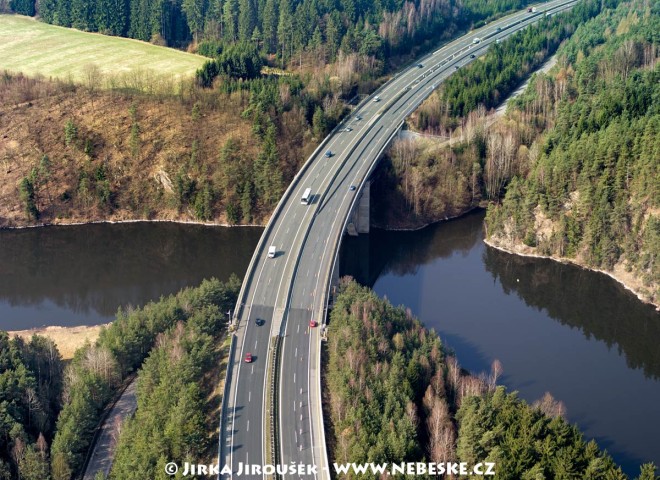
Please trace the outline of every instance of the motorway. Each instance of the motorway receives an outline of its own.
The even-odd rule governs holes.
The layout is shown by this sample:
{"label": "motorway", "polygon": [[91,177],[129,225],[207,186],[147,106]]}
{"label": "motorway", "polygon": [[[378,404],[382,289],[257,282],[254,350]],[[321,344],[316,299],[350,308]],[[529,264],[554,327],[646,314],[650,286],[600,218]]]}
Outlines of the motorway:
{"label": "motorway", "polygon": [[[544,17],[546,11],[553,14],[573,5],[576,0],[557,0],[537,5],[538,12],[530,13],[525,10],[493,22],[454,41],[420,59],[394,77],[358,106],[323,142],[307,161],[284,195],[265,230],[248,269],[235,312],[237,327],[227,375],[219,448],[220,464],[230,466],[233,473],[223,478],[265,478],[262,474],[239,474],[240,463],[260,465],[273,461],[266,450],[270,433],[268,426],[267,397],[271,391],[267,381],[267,364],[272,338],[281,334],[277,417],[279,421],[279,464],[288,464],[292,462],[317,466],[319,473],[304,478],[329,478],[321,407],[320,364],[321,327],[310,328],[310,319],[324,324],[331,277],[346,224],[362,187],[383,151],[398,131],[406,117],[443,81],[457,69],[484,53],[490,44]],[[306,188],[311,188],[312,199],[309,205],[301,204],[300,198]],[[272,244],[278,249],[275,258],[268,258],[266,252]],[[252,363],[244,362],[247,353],[252,353]],[[323,154],[328,150],[334,153],[329,159]],[[481,43],[473,44],[474,37],[481,38]]]}

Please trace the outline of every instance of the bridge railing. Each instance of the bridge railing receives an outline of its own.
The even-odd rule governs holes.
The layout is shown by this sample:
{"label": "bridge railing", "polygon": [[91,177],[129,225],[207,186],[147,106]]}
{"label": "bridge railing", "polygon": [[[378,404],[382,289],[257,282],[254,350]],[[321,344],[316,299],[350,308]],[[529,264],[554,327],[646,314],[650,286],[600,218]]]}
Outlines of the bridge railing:
{"label": "bridge railing", "polygon": [[[220,464],[224,464],[222,452],[224,444],[224,434],[226,426],[225,422],[227,414],[227,403],[230,393],[230,386],[232,374],[233,360],[233,356],[236,344],[236,335],[230,333],[231,336],[229,349],[227,357],[228,361],[223,391],[223,395],[221,403],[220,417],[218,455]],[[218,478],[222,478],[219,475]]]}

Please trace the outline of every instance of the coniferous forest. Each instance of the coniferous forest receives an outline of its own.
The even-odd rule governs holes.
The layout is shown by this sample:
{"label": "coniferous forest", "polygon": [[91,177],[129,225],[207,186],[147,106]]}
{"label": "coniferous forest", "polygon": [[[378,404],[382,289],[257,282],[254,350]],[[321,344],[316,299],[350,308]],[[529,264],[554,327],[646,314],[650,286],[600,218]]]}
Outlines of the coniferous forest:
{"label": "coniferous forest", "polygon": [[[68,480],[81,474],[96,430],[108,405],[135,372],[139,370],[140,417],[157,414],[156,432],[172,431],[168,442],[143,437],[138,444],[122,437],[122,442],[136,448],[128,460],[120,447],[116,468],[130,468],[129,459],[139,459],[148,467],[156,463],[161,455],[180,455],[183,444],[190,455],[204,453],[211,440],[205,437],[206,426],[219,424],[210,409],[217,408],[218,400],[207,399],[208,392],[198,387],[202,374],[207,374],[222,357],[218,341],[226,330],[225,311],[235,304],[241,282],[234,275],[226,284],[213,279],[138,309],[120,310],[111,326],[103,330],[97,342],[79,348],[71,362],[64,367],[54,342],[36,335],[29,343],[17,338],[9,340],[6,332],[0,331],[0,479],[53,480]],[[158,365],[169,360],[173,365],[163,364],[164,371],[158,374]],[[217,385],[217,379],[207,381],[207,386],[212,389]],[[158,414],[158,409],[168,409],[168,415]],[[131,423],[126,427],[130,432],[136,423]],[[173,383],[159,386],[159,381]],[[132,478],[155,478],[151,475]]]}
{"label": "coniferous forest", "polygon": [[501,205],[489,207],[487,223],[492,241],[505,245],[522,244],[541,254],[571,258],[590,266],[629,275],[637,280],[637,290],[649,300],[660,298],[660,215],[660,140],[660,5],[631,2],[581,27],[563,51],[559,67],[553,75],[538,75],[527,92],[516,101],[514,114],[533,127],[525,133],[533,142],[535,155],[511,180]]}
{"label": "coniferous forest", "polygon": [[228,46],[239,43],[256,45],[265,55],[276,55],[284,63],[310,52],[321,53],[327,61],[332,61],[341,51],[345,54],[358,53],[380,57],[409,52],[411,45],[418,44],[459,27],[463,28],[472,22],[482,20],[500,12],[520,8],[526,4],[526,0],[500,0],[485,2],[477,0],[422,0],[418,1],[386,0],[373,1],[363,0],[167,0],[39,0],[10,0],[8,7],[14,12],[32,16],[36,14],[45,22],[105,34],[123,36],[180,48],[185,47],[191,43],[208,42],[205,53],[219,53]]}
{"label": "coniferous forest", "polygon": [[[338,462],[374,462],[378,464],[406,462],[466,462],[473,465],[479,462],[495,462],[497,479],[628,479],[608,454],[593,441],[585,441],[577,426],[571,425],[562,417],[563,405],[548,394],[531,405],[496,384],[503,366],[495,359],[490,373],[478,375],[470,374],[461,368],[456,358],[447,352],[436,333],[425,329],[408,309],[393,306],[370,290],[349,279],[343,279],[340,293],[330,316],[331,335],[327,344],[326,381],[326,408],[331,420],[330,456]],[[653,464],[641,465],[638,480],[656,480]],[[338,478],[379,479],[372,473],[343,475]]]}

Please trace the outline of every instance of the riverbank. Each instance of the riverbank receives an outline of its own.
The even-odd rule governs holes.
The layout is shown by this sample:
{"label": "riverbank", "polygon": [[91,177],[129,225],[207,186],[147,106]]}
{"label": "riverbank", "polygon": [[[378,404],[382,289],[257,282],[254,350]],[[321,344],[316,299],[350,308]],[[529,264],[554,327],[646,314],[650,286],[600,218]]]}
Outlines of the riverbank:
{"label": "riverbank", "polygon": [[616,281],[627,290],[634,294],[639,300],[645,303],[653,305],[660,312],[660,299],[651,292],[654,290],[658,291],[658,286],[653,285],[650,287],[644,286],[638,278],[627,271],[623,263],[617,263],[612,271],[594,268],[584,264],[573,258],[549,256],[536,253],[533,248],[523,244],[516,244],[509,242],[505,244],[501,241],[491,238],[484,238],[484,243],[488,246],[507,253],[520,256],[544,259],[548,259],[565,264],[570,264],[588,270],[604,274],[608,276]]}
{"label": "riverbank", "polygon": [[137,219],[115,220],[109,219],[81,221],[70,221],[59,219],[53,222],[46,222],[32,225],[0,226],[0,230],[15,230],[55,226],[75,226],[99,224],[121,224],[144,223],[167,223],[216,227],[253,227],[264,228],[266,224],[231,224],[219,222],[209,222],[190,220],[186,220],[162,218],[154,219]]}
{"label": "riverbank", "polygon": [[16,331],[8,331],[10,338],[20,337],[26,340],[30,339],[34,335],[38,335],[46,337],[52,340],[56,345],[61,355],[63,360],[70,360],[73,358],[75,351],[86,343],[94,343],[98,338],[102,328],[106,327],[111,324],[106,324],[102,325],[66,327],[60,326],[52,326]]}

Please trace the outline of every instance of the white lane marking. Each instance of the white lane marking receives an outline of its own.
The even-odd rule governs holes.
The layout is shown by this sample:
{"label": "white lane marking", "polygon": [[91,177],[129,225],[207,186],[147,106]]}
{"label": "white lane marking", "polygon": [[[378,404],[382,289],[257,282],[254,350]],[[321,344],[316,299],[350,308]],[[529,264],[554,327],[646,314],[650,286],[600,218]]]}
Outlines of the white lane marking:
{"label": "white lane marking", "polygon": [[254,372],[254,365],[252,365],[251,373],[253,374]]}
{"label": "white lane marking", "polygon": [[258,340],[255,340],[255,350],[257,350],[257,348]]}
{"label": "white lane marking", "polygon": [[251,391],[249,391],[248,400],[248,402],[251,402]]}
{"label": "white lane marking", "polygon": [[296,346],[295,351],[295,352],[294,356],[297,357],[297,350],[298,350]]}
{"label": "white lane marking", "polygon": [[251,421],[247,420],[247,424],[246,431],[250,432],[249,431],[249,426],[250,422]]}
{"label": "white lane marking", "polygon": [[297,328],[297,333],[299,333],[300,325],[298,325]]}
{"label": "white lane marking", "polygon": [[296,374],[294,371],[293,378],[293,383],[296,383]]}
{"label": "white lane marking", "polygon": [[[444,50],[442,49],[441,49],[437,52],[436,52],[437,54],[440,50]],[[403,80],[403,77],[401,77],[401,80]],[[318,273],[316,276],[318,277]],[[317,176],[318,178],[318,173]]]}

